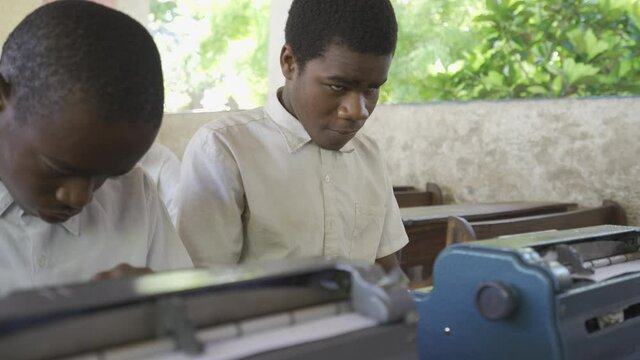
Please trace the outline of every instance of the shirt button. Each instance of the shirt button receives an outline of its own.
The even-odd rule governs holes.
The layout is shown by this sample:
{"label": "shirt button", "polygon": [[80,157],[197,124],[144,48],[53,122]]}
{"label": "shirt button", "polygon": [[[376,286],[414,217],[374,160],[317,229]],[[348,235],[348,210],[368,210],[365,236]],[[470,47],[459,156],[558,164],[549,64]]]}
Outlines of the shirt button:
{"label": "shirt button", "polygon": [[37,263],[40,268],[44,268],[46,264],[47,259],[45,255],[42,255],[38,257],[38,259]]}
{"label": "shirt button", "polygon": [[330,183],[331,181],[331,177],[328,175],[326,175],[324,179],[326,181],[324,182]]}

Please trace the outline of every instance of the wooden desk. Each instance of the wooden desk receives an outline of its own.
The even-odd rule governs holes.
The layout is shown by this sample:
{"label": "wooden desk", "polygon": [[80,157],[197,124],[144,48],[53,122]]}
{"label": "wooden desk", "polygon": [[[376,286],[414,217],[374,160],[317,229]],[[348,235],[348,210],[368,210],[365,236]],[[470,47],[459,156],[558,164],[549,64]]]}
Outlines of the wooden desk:
{"label": "wooden desk", "polygon": [[577,204],[571,203],[543,202],[498,202],[494,203],[469,203],[401,208],[400,210],[405,228],[409,238],[409,243],[401,250],[399,260],[402,267],[405,271],[416,266],[423,266],[422,275],[424,279],[430,278],[433,265],[438,254],[444,248],[446,243],[447,221],[449,216],[458,216],[470,221],[476,221],[502,219],[525,216],[529,216],[567,211],[575,208]]}

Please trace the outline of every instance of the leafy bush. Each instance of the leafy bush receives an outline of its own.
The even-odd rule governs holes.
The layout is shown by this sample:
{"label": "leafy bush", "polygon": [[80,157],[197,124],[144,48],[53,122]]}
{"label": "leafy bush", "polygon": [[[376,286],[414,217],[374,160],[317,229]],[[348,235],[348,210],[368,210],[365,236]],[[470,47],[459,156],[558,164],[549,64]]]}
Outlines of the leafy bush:
{"label": "leafy bush", "polygon": [[[458,15],[457,19],[470,28],[460,41],[452,37],[451,52],[430,62],[410,62],[427,39],[411,36],[403,37],[408,32],[413,36],[422,32],[417,21],[400,32],[399,49],[391,75],[399,78],[416,77],[411,81],[400,83],[392,81],[383,94],[386,101],[407,102],[438,100],[499,99],[509,98],[626,95],[640,93],[640,31],[638,27],[640,15],[640,0],[487,0],[470,19]],[[468,49],[458,50],[454,41],[474,42]],[[467,14],[473,14],[472,2],[467,2]],[[410,7],[422,1],[403,0]],[[432,21],[425,21],[426,27],[438,26]],[[425,29],[426,34],[433,29]],[[435,43],[442,41],[436,37]],[[397,9],[403,4],[396,4]]]}
{"label": "leafy bush", "polygon": [[[383,87],[380,102],[385,103],[421,102],[439,100],[500,99],[512,98],[625,95],[640,94],[640,0],[393,0],[399,24],[399,41],[387,84]],[[266,99],[269,7],[266,0],[151,0],[150,28],[161,50],[165,71],[167,94],[167,111],[179,111],[204,107],[208,101],[248,107],[261,105]]]}

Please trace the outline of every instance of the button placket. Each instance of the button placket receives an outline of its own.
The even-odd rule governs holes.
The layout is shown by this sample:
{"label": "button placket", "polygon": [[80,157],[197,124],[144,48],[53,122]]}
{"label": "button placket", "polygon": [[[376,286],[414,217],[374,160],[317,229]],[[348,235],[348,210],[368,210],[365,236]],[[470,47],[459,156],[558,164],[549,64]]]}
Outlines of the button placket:
{"label": "button placket", "polygon": [[336,224],[335,194],[332,184],[333,180],[332,171],[333,160],[331,152],[320,148],[321,166],[321,171],[323,184],[324,210],[324,255],[328,257],[334,257],[339,255],[337,243]]}
{"label": "button placket", "polygon": [[48,263],[48,256],[46,247],[47,229],[49,225],[30,215],[22,214],[21,220],[25,226],[26,231],[26,235],[30,240],[31,246],[32,272],[37,273],[43,271],[46,267]]}

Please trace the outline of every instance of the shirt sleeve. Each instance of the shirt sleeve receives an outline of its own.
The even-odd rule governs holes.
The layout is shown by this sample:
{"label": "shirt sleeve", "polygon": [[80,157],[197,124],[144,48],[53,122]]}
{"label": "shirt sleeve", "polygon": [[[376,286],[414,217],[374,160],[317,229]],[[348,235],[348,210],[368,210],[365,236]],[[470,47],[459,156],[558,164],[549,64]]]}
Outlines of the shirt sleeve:
{"label": "shirt sleeve", "polygon": [[219,135],[205,127],[196,133],[188,145],[182,162],[180,183],[176,199],[178,215],[177,220],[178,231],[188,250],[196,266],[207,266],[221,264],[234,264],[239,262],[243,246],[244,232],[242,217],[245,205],[244,192],[239,169],[230,149]]}
{"label": "shirt sleeve", "polygon": [[183,243],[180,239],[172,223],[168,213],[159,196],[155,185],[148,175],[144,174],[145,189],[147,196],[147,207],[149,215],[149,248],[147,258],[147,266],[156,271],[190,268],[194,266],[190,258]]}
{"label": "shirt sleeve", "polygon": [[385,214],[384,224],[381,241],[377,253],[376,258],[381,258],[387,256],[396,252],[403,248],[408,242],[408,238],[402,220],[398,204],[393,193],[392,184],[385,166],[384,173],[385,185],[387,196]]}

